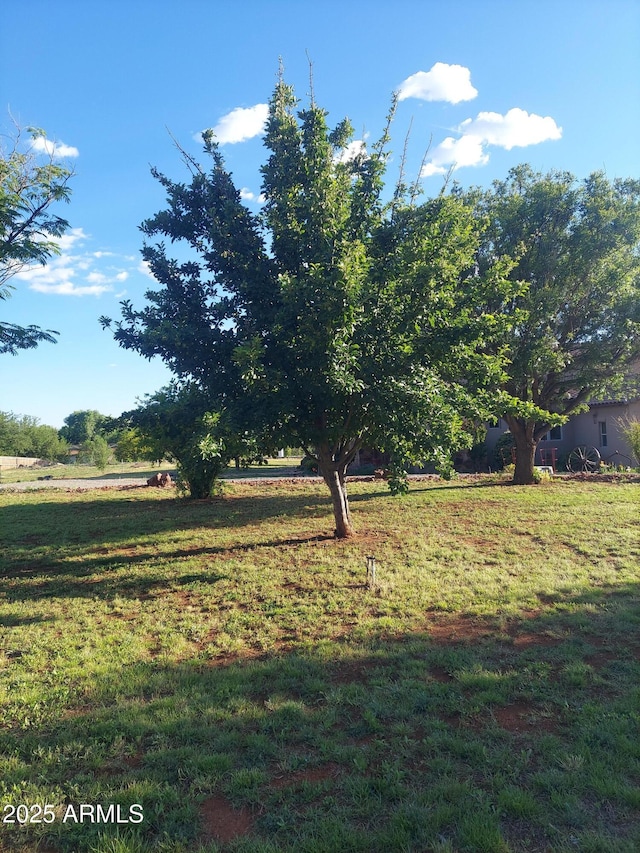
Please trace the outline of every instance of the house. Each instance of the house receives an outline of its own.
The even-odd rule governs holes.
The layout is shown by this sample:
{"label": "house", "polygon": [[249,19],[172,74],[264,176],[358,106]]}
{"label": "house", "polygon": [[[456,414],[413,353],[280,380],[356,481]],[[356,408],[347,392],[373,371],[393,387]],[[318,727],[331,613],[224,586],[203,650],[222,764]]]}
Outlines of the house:
{"label": "house", "polygon": [[[550,465],[557,470],[566,470],[566,461],[575,448],[587,448],[587,453],[607,464],[635,467],[640,464],[640,460],[636,459],[630,446],[621,429],[621,423],[630,420],[640,420],[640,363],[636,363],[619,392],[590,402],[588,411],[575,415],[564,425],[554,428],[540,441],[536,454],[536,465]],[[496,442],[508,427],[501,419],[488,426],[486,441],[488,459],[493,461]],[[598,454],[591,453],[594,447]]]}

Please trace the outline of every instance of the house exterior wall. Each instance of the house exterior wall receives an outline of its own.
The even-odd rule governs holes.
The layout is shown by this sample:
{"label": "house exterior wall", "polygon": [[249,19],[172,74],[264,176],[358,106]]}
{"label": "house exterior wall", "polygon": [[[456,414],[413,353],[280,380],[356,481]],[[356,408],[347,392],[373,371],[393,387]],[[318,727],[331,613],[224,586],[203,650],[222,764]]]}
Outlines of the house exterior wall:
{"label": "house exterior wall", "polygon": [[[551,464],[551,459],[555,455],[556,463],[563,460],[576,446],[585,445],[597,448],[601,455],[602,460],[611,464],[635,467],[640,464],[640,460],[636,459],[620,428],[619,422],[628,419],[640,419],[640,398],[627,403],[593,403],[587,411],[574,416],[561,428],[561,437],[541,439],[536,454],[536,464]],[[494,468],[494,452],[497,441],[508,428],[506,422],[501,419],[497,426],[488,426],[486,441],[489,465]]]}

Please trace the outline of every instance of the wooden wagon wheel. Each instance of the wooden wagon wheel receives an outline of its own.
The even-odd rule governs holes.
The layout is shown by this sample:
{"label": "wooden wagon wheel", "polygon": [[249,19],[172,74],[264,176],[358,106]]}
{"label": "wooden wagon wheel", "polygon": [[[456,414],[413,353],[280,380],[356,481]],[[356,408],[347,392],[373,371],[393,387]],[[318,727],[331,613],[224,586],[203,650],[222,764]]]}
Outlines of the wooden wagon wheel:
{"label": "wooden wagon wheel", "polygon": [[593,473],[598,470],[601,460],[601,456],[597,448],[585,445],[581,445],[574,448],[569,455],[567,462],[567,466],[568,470],[575,473],[580,472]]}

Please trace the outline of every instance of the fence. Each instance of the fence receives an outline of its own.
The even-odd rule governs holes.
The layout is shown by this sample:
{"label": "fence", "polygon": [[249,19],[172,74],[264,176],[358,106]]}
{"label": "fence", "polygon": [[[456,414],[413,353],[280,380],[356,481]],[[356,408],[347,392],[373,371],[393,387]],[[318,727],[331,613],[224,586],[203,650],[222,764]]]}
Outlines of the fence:
{"label": "fence", "polygon": [[30,457],[0,456],[0,470],[5,469],[16,469],[22,467],[28,468],[36,466],[40,464],[44,464],[44,461],[38,458]]}

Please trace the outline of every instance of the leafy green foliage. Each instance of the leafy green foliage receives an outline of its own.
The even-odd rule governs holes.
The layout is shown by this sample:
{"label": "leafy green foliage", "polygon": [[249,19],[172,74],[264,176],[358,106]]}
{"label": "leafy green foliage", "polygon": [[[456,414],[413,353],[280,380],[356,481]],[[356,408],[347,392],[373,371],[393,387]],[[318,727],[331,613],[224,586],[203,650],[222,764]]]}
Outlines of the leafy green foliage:
{"label": "leafy green foliage", "polygon": [[633,418],[621,419],[619,425],[636,458],[637,461],[640,465],[640,420]]}
{"label": "leafy green foliage", "polygon": [[525,285],[521,292],[505,300],[497,293],[493,311],[509,315],[513,321],[506,337],[497,340],[508,360],[508,376],[503,388],[516,403],[500,412],[507,421],[516,443],[516,482],[532,482],[535,446],[550,427],[564,422],[568,416],[585,408],[587,402],[606,388],[610,393],[631,363],[640,356],[640,186],[639,180],[609,180],[599,172],[580,182],[566,172],[536,173],[524,165],[511,170],[507,180],[494,182],[492,191],[467,194],[489,221],[479,258],[480,268],[492,265],[498,255],[516,259],[509,276]]}
{"label": "leafy green foliage", "polygon": [[41,424],[37,418],[29,416],[18,416],[8,412],[0,412],[0,455],[35,457],[49,461],[60,460],[66,457],[68,453],[68,445],[66,441],[58,436],[58,431],[53,427]]}
{"label": "leafy green foliage", "polygon": [[79,445],[102,433],[102,429],[109,421],[108,416],[102,414],[96,410],[77,410],[64,418],[64,425],[59,431],[60,436],[70,443]]}
{"label": "leafy green foliage", "polygon": [[115,459],[119,462],[131,462],[142,460],[156,461],[156,454],[139,429],[135,428],[125,428],[120,433],[115,448],[114,453]]}
{"label": "leafy green foliage", "polygon": [[[10,151],[0,151],[0,301],[10,297],[12,287],[5,283],[27,265],[36,263],[45,264],[54,255],[59,254],[59,246],[52,238],[59,237],[68,229],[68,221],[50,212],[50,205],[61,201],[68,202],[70,195],[68,183],[73,174],[71,170],[54,162],[51,156],[44,163],[31,146],[23,150],[19,132]],[[33,326],[23,327],[8,323],[0,322],[0,353],[16,354],[19,349],[33,348],[43,341],[55,343],[57,332]],[[28,132],[32,140],[46,136],[42,130],[31,127]]]}
{"label": "leafy green foliage", "polygon": [[177,462],[179,485],[190,492],[191,498],[201,499],[210,497],[214,491],[217,479],[232,457],[224,442],[223,432],[220,428],[220,413],[212,412],[209,399],[194,383],[180,385],[175,383],[147,397],[139,408],[121,416],[121,420],[129,425],[129,432],[133,431],[144,450],[145,457],[156,462],[165,459]]}
{"label": "leafy green foliage", "polygon": [[265,139],[268,157],[262,169],[264,209],[257,217],[243,205],[212,134],[205,135],[205,150],[214,164],[208,174],[190,158],[191,185],[178,184],[154,171],[167,193],[168,208],[142,224],[144,235],[180,243],[189,261],[170,260],[163,241],[142,251],[160,287],[145,294],[150,304],[139,311],[126,301],[114,334],[119,343],[148,357],[160,356],[179,377],[195,382],[219,399],[242,429],[269,430],[274,443],[299,446],[316,459],[332,497],[337,536],[352,534],[345,484],[346,469],[362,445],[382,447],[393,455],[400,480],[408,462],[434,460],[443,470],[450,466],[451,451],[478,440],[474,426],[494,405],[489,391],[500,377],[500,356],[488,353],[484,339],[503,323],[501,316],[483,310],[491,294],[507,298],[515,286],[507,283],[502,260],[477,274],[478,222],[463,201],[445,195],[416,206],[415,197],[399,185],[390,204],[383,201],[389,130],[369,149],[349,159],[344,153],[353,133],[346,120],[330,131],[324,111],[314,104],[298,112],[294,91],[280,80],[271,100]]}
{"label": "leafy green foliage", "polygon": [[111,450],[105,438],[99,434],[95,434],[82,444],[79,451],[79,461],[94,465],[101,471],[105,470],[112,455]]}
{"label": "leafy green foliage", "polygon": [[515,445],[513,435],[507,429],[498,439],[494,448],[493,460],[493,464],[496,470],[501,470],[505,467],[513,464],[513,450]]}

